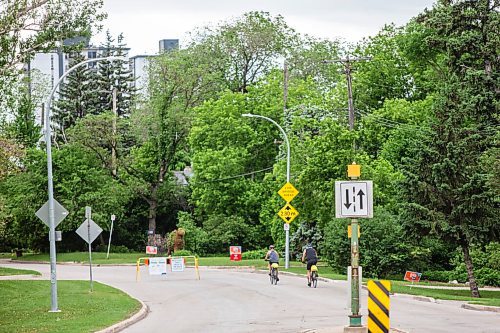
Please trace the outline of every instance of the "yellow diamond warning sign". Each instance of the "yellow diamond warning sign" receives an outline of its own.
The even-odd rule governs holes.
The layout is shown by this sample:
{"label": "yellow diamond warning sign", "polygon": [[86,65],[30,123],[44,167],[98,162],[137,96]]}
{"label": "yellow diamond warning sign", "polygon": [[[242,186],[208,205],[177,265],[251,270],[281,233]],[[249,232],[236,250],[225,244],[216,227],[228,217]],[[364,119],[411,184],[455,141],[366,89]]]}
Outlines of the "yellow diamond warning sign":
{"label": "yellow diamond warning sign", "polygon": [[288,203],[278,212],[278,215],[287,223],[291,223],[299,214],[297,210]]}
{"label": "yellow diamond warning sign", "polygon": [[278,193],[286,202],[290,202],[299,192],[290,182],[287,182],[278,192]]}

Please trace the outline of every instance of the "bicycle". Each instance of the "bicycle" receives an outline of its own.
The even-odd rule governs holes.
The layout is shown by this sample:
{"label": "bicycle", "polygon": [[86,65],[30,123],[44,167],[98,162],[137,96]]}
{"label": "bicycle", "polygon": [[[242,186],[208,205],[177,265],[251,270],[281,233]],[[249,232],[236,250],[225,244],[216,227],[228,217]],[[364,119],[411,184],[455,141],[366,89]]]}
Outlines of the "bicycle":
{"label": "bicycle", "polygon": [[[277,263],[273,263],[271,264],[270,279],[271,285],[277,285],[277,283],[279,280],[278,276],[278,272],[279,264]],[[267,259],[266,261],[268,261]]]}
{"label": "bicycle", "polygon": [[311,284],[315,289],[317,286],[317,280],[319,275],[318,274],[318,269],[316,265],[312,265],[311,268]]}

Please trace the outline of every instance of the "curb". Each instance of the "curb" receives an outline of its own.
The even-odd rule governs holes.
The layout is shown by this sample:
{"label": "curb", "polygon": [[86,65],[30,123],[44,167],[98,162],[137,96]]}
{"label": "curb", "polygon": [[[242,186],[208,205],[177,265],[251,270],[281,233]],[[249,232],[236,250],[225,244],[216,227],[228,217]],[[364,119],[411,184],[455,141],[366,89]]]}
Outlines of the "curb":
{"label": "curb", "polygon": [[132,325],[145,318],[149,313],[149,307],[145,303],[138,299],[128,294],[126,294],[130,297],[140,302],[142,306],[141,309],[130,317],[118,323],[104,329],[94,332],[97,333],[112,333],[119,332]]}
{"label": "curb", "polygon": [[424,296],[413,296],[413,299],[419,301],[434,303],[437,303],[435,299],[436,298]]}
{"label": "curb", "polygon": [[42,279],[42,275],[24,274],[20,274],[16,275],[8,275],[0,276],[0,280],[35,280]]}
{"label": "curb", "polygon": [[461,308],[463,308],[469,310],[482,311],[486,311],[500,313],[500,307],[493,306],[489,306],[472,304],[462,304]]}

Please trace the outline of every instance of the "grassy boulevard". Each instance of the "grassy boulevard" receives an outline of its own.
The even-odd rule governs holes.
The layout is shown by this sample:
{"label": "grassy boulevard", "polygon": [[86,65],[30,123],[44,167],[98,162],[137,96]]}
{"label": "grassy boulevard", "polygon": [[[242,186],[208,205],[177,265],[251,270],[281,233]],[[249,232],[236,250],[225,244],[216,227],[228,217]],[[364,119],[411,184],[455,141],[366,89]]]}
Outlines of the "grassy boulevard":
{"label": "grassy boulevard", "polygon": [[1,303],[0,310],[0,333],[38,333],[53,332],[76,333],[96,331],[112,325],[128,317],[140,308],[140,303],[119,290],[99,283],[94,282],[94,291],[90,293],[88,281],[58,281],[59,307],[65,310],[59,313],[49,313],[50,305],[50,281],[6,280],[0,282]]}
{"label": "grassy boulevard", "polygon": [[[469,289],[461,290],[410,287],[406,281],[391,281],[392,285],[392,292],[398,293],[432,297],[436,299],[455,300],[466,301],[470,303],[494,306],[500,306],[500,290],[482,290],[481,293],[482,298],[478,299],[471,298]],[[229,261],[229,257],[206,257],[198,259],[200,266],[252,266],[258,269],[266,269],[267,263],[261,259],[249,259],[236,262]],[[98,264],[133,264],[141,257],[148,257],[143,253],[114,253],[110,254],[110,258],[106,260],[106,254],[97,252],[93,254],[93,263]],[[76,253],[59,253],[57,256],[57,262],[67,262],[88,263],[88,253],[82,252]],[[346,280],[346,276],[335,273],[330,267],[320,263],[319,268],[321,277],[337,280]],[[43,261],[48,262],[49,258],[48,254],[28,254],[16,259],[20,261]],[[305,274],[305,265],[299,262],[291,261],[290,268],[286,271],[300,274]],[[419,286],[434,286],[438,287],[449,286],[465,286],[461,285],[450,285],[442,283],[424,282],[420,282]],[[284,262],[281,263],[282,270],[284,270]],[[364,283],[368,280],[364,278]]]}

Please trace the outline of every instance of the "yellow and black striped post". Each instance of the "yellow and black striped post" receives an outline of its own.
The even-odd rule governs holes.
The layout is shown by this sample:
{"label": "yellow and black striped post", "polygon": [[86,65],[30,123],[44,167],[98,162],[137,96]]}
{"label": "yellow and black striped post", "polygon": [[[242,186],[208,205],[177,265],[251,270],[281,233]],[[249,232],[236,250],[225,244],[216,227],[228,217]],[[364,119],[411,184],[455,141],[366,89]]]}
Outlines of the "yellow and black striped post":
{"label": "yellow and black striped post", "polygon": [[371,333],[380,333],[378,332],[388,333],[390,329],[389,311],[390,309],[390,299],[389,295],[390,289],[390,281],[384,280],[378,281],[370,280],[367,285],[368,289],[368,332]]}

